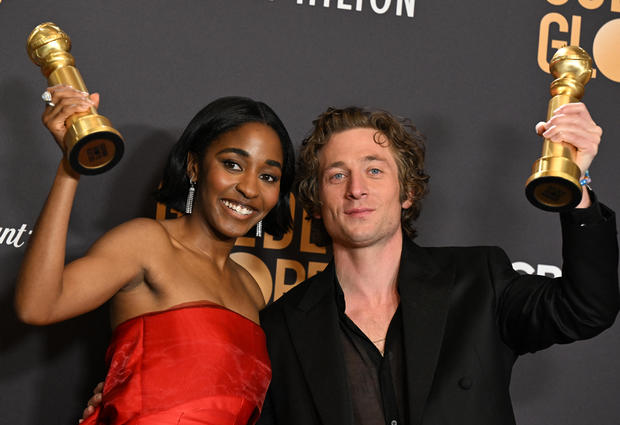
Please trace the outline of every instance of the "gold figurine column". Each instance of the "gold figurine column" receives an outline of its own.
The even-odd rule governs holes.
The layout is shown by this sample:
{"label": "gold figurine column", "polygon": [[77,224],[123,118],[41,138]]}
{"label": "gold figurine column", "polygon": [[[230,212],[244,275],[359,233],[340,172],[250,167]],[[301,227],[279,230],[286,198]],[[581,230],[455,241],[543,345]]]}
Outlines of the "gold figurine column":
{"label": "gold figurine column", "polygon": [[[549,211],[559,211],[575,207],[581,201],[582,191],[580,183],[581,171],[574,161],[575,147],[566,143],[555,143],[545,138],[543,143],[542,156],[534,163],[531,174],[526,183],[526,196],[536,207]],[[592,61],[589,55],[581,48],[577,46],[566,46],[558,50],[554,55],[550,63],[550,72],[556,79],[551,83],[550,90],[552,97],[548,104],[547,121],[553,116],[553,111],[565,104],[579,101],[584,93],[584,86],[590,79],[592,71]]]}
{"label": "gold figurine column", "polygon": [[[89,111],[72,115],[66,122],[67,130],[64,140],[66,158],[73,169],[80,174],[91,175],[102,173],[110,169],[121,159],[124,149],[124,144],[121,134],[113,127],[107,118],[98,114],[95,108],[91,107]],[[50,86],[61,84],[71,86],[76,89],[87,93],[87,89],[79,72],[75,65],[74,57],[69,53],[71,49],[71,40],[60,28],[51,22],[38,25],[32,32],[27,41],[27,51],[29,56],[36,65],[40,66],[42,72]]]}

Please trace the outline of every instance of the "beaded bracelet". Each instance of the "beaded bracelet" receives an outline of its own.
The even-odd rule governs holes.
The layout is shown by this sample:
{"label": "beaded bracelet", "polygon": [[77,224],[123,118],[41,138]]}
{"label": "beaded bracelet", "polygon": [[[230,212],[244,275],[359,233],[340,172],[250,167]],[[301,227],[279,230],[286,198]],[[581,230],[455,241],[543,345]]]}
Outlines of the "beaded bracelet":
{"label": "beaded bracelet", "polygon": [[592,179],[590,177],[589,170],[586,170],[584,174],[584,178],[580,180],[580,185],[583,186],[590,184],[592,181]]}

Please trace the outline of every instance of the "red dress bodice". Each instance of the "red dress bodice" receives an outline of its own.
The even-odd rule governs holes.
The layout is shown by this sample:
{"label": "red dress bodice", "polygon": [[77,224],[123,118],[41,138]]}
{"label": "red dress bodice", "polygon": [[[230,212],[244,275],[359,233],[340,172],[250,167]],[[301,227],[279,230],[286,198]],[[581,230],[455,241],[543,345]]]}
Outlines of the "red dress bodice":
{"label": "red dress bodice", "polygon": [[108,370],[104,385],[102,405],[82,424],[181,425],[199,424],[220,425],[240,425],[253,424],[258,418],[271,377],[271,371],[263,330],[252,321],[222,306],[208,302],[197,302],[180,305],[164,311],[145,314],[121,323],[115,330],[106,355]]}

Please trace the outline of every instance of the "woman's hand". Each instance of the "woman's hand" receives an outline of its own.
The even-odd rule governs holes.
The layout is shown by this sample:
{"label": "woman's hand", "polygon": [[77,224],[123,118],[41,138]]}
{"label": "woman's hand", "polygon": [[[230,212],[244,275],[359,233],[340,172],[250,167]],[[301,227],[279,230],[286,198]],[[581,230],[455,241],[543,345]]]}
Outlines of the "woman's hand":
{"label": "woman's hand", "polygon": [[97,108],[99,104],[99,93],[90,94],[79,91],[70,86],[62,85],[55,85],[46,89],[51,95],[53,106],[47,105],[42,116],[43,123],[51,133],[59,146],[64,152],[65,148],[63,139],[67,130],[65,124],[68,118],[77,113],[85,112],[91,107]]}

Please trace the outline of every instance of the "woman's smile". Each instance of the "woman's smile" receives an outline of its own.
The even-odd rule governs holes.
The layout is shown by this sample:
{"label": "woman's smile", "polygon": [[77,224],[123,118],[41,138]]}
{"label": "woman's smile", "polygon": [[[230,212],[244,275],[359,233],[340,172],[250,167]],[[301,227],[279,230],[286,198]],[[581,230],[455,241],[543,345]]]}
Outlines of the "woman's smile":
{"label": "woman's smile", "polygon": [[222,199],[222,203],[229,209],[240,215],[249,217],[251,215],[257,210],[244,204],[232,201],[227,199]]}

